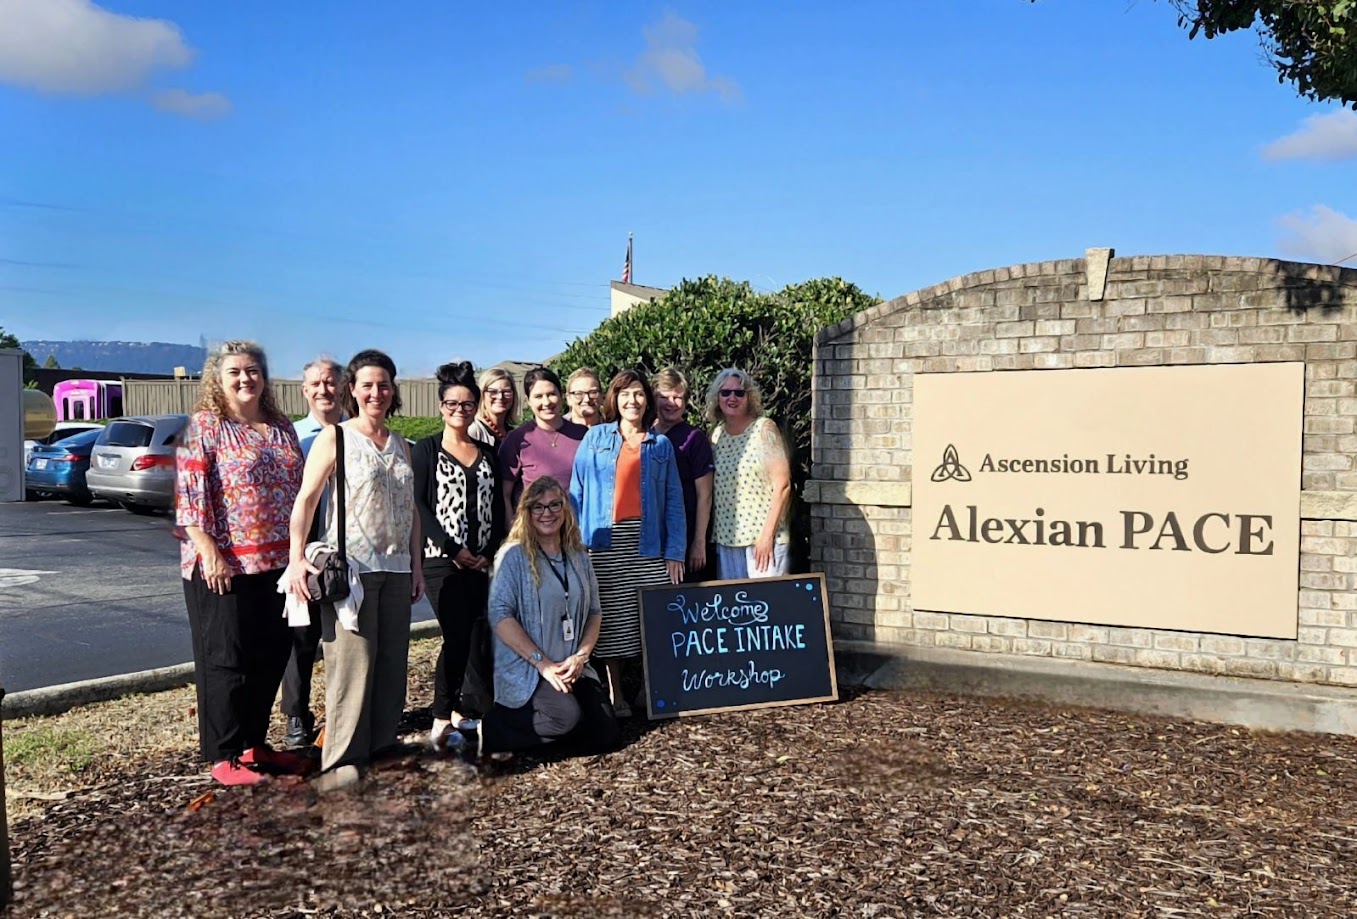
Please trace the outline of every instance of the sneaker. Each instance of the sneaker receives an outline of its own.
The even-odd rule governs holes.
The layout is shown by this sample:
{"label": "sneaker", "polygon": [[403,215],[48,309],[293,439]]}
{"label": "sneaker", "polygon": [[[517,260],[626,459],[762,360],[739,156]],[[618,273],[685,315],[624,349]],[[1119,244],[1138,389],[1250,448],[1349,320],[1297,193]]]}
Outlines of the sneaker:
{"label": "sneaker", "polygon": [[267,776],[250,768],[237,758],[215,762],[210,772],[213,779],[226,786],[237,786],[254,785],[266,781]]}
{"label": "sneaker", "polygon": [[481,723],[480,719],[469,717],[461,716],[453,722],[456,730],[463,732],[474,732],[478,731]]}
{"label": "sneaker", "polygon": [[438,720],[430,736],[430,742],[433,750],[438,753],[449,753],[458,754],[465,751],[467,744],[467,739],[462,733],[453,727],[451,723]]}
{"label": "sneaker", "polygon": [[255,767],[264,772],[278,774],[306,775],[313,771],[314,763],[311,758],[296,752],[274,750],[267,746],[259,746],[246,751],[240,758],[241,763]]}
{"label": "sneaker", "polygon": [[287,732],[284,739],[284,746],[291,748],[305,747],[312,741],[314,719],[301,716],[289,716],[287,720]]}

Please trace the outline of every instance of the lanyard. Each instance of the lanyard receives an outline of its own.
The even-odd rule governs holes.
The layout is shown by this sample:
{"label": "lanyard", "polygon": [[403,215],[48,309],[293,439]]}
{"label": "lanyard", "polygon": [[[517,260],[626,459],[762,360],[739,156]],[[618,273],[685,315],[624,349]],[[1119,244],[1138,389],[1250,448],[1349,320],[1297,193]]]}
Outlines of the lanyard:
{"label": "lanyard", "polygon": [[564,553],[561,560],[564,572],[558,571],[554,561],[544,550],[543,555],[547,560],[549,569],[561,585],[565,594],[565,609],[562,616],[563,620],[569,618],[570,591],[569,580],[570,567]]}

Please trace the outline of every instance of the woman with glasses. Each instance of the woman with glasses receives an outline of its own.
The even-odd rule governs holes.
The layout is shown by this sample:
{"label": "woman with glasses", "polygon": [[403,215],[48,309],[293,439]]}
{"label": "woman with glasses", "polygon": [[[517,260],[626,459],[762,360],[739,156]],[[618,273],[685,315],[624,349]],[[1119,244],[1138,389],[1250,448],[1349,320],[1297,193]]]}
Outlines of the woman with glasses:
{"label": "woman with glasses", "polygon": [[577,369],[566,380],[566,393],[570,410],[567,419],[590,428],[605,421],[602,411],[602,391],[600,379],[592,368],[585,366]]}
{"label": "woman with glasses", "polygon": [[655,401],[646,378],[637,370],[623,370],[609,383],[604,405],[610,421],[590,429],[576,455],[569,493],[600,584],[602,627],[595,655],[605,663],[610,697],[618,718],[628,718],[632,712],[621,691],[625,662],[641,654],[641,640],[638,589],[682,582],[687,545],[683,498],[673,447],[668,438],[651,430],[655,417]]}
{"label": "woman with glasses", "polygon": [[510,753],[569,739],[588,752],[603,752],[617,747],[621,735],[612,708],[589,660],[599,636],[601,617],[598,585],[564,488],[551,476],[538,477],[524,490],[507,544],[498,558],[489,600],[489,619],[493,628],[495,704],[481,722],[481,755]]}
{"label": "woman with glasses", "polygon": [[523,389],[533,416],[533,421],[522,425],[509,432],[500,445],[499,454],[507,514],[512,515],[525,488],[538,478],[547,474],[568,487],[576,451],[587,430],[584,426],[570,421],[562,415],[562,391],[559,377],[551,370],[538,366],[525,375]]}
{"label": "woman with glasses", "polygon": [[469,362],[445,364],[436,371],[444,430],[421,440],[412,449],[416,509],[420,517],[423,542],[423,568],[426,593],[443,633],[443,644],[436,663],[430,741],[436,750],[445,748],[451,730],[471,730],[492,701],[488,654],[488,626],[484,623],[492,560],[504,533],[504,516],[498,462],[491,447],[474,439],[470,430],[482,395]]}
{"label": "woman with glasses", "polygon": [[788,573],[789,531],[786,518],[791,494],[789,463],[777,426],[764,415],[760,391],[751,377],[742,370],[732,368],[721,371],[709,387],[706,402],[706,418],[714,426],[711,437],[715,467],[714,508],[715,538],[720,576],[724,580],[769,577]]}
{"label": "woman with glasses", "polygon": [[518,415],[518,402],[514,378],[509,371],[493,366],[482,373],[479,382],[481,395],[479,410],[469,429],[470,436],[497,450],[506,435],[514,428]]}

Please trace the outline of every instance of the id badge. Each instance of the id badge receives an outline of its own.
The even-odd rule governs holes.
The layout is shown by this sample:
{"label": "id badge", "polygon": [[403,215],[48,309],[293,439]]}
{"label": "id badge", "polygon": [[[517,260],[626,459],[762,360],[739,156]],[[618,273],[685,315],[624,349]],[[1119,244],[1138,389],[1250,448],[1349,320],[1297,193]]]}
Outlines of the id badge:
{"label": "id badge", "polygon": [[575,627],[572,619],[567,618],[562,620],[563,638],[565,642],[572,642],[575,637]]}

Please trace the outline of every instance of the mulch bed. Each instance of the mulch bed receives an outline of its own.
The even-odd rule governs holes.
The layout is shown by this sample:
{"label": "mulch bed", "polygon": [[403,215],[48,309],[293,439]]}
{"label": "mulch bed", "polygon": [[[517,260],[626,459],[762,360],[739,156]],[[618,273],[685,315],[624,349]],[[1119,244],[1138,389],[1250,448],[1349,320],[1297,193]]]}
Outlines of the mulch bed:
{"label": "mulch bed", "polygon": [[[651,725],[632,721],[624,750],[597,758],[522,758],[494,773],[420,752],[383,762],[356,788],[317,797],[307,784],[278,781],[252,789],[215,789],[186,750],[97,765],[93,784],[12,825],[17,916],[645,916],[672,915],[1010,916],[1357,915],[1357,739],[1252,733],[1240,728],[998,701],[913,694],[860,693],[839,704],[762,710]],[[428,725],[426,708],[410,713],[411,727]]]}

